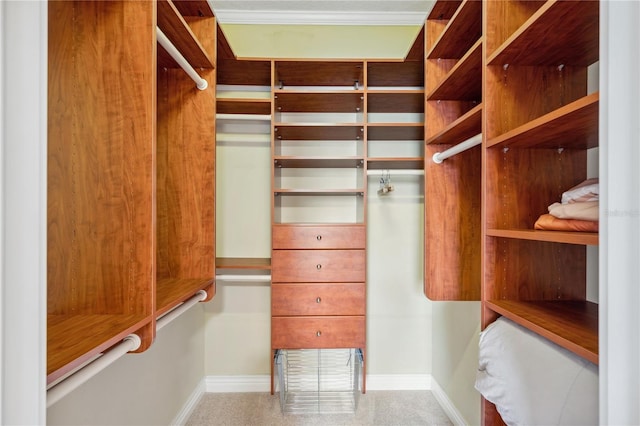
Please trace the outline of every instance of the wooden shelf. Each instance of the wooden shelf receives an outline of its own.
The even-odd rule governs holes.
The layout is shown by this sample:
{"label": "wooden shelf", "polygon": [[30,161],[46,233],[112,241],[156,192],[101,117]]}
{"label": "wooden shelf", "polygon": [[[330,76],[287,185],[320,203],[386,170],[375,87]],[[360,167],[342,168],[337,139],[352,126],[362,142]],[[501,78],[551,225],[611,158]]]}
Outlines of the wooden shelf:
{"label": "wooden shelf", "polygon": [[514,129],[487,142],[487,147],[498,146],[506,146],[524,148],[573,148],[586,149],[598,146],[598,119],[599,93],[593,93],[555,110]]}
{"label": "wooden shelf", "polygon": [[587,66],[597,62],[599,55],[599,1],[567,1],[549,0],[532,15],[524,24],[487,58],[487,65],[548,65]]}
{"label": "wooden shelf", "polygon": [[208,1],[204,0],[175,0],[174,5],[179,12],[182,16],[205,17],[214,17],[213,12],[210,7]]}
{"label": "wooden shelf", "polygon": [[405,90],[401,91],[387,90],[367,91],[367,113],[424,113],[424,90],[413,90]]}
{"label": "wooden shelf", "polygon": [[362,62],[358,62],[338,61],[334,62],[302,61],[285,61],[275,63],[275,78],[274,83],[277,87],[281,81],[285,88],[279,90],[289,90],[298,86],[311,87],[325,87],[342,86],[346,89],[350,87],[354,88],[357,81],[360,87],[364,84],[363,73],[363,66]]}
{"label": "wooden shelf", "polygon": [[274,110],[277,112],[314,112],[318,113],[345,112],[362,112],[364,109],[364,91],[360,90],[354,90],[349,92],[341,91],[305,92],[277,91],[274,94]]}
{"label": "wooden shelf", "polygon": [[307,124],[275,123],[274,128],[274,134],[276,139],[289,140],[358,140],[364,138],[364,124],[342,123],[313,123]]}
{"label": "wooden shelf", "polygon": [[440,37],[436,40],[432,48],[427,54],[427,59],[436,59],[440,58],[451,59],[458,59],[462,57],[476,41],[481,37],[482,29],[482,2],[475,0],[465,0],[448,23]]}
{"label": "wooden shelf", "polygon": [[520,229],[487,229],[487,236],[527,240],[549,242],[584,245],[598,245],[599,237],[599,233],[575,232],[551,231]]}
{"label": "wooden shelf", "polygon": [[271,114],[271,99],[257,99],[235,98],[218,98],[216,101],[216,107],[217,113],[224,114],[246,114],[267,115]]}
{"label": "wooden shelf", "polygon": [[362,166],[364,162],[364,157],[360,156],[348,157],[316,157],[284,156],[274,156],[274,167],[279,168],[357,168]]}
{"label": "wooden shelf", "polygon": [[424,140],[424,123],[367,123],[367,138],[369,141],[376,140]]}
{"label": "wooden shelf", "polygon": [[569,350],[593,363],[598,364],[598,304],[584,301],[526,301],[504,300],[485,300],[485,306],[495,312],[506,317],[548,339],[564,348]]}
{"label": "wooden shelf", "polygon": [[61,315],[49,314],[47,318],[47,383],[51,383],[122,340],[128,335],[135,332],[151,321],[151,316],[135,315],[90,314],[86,315]]}
{"label": "wooden shelf", "polygon": [[475,107],[463,115],[436,134],[426,140],[426,144],[446,144],[455,145],[482,132],[482,104],[480,104]]}
{"label": "wooden shelf", "polygon": [[[157,5],[157,25],[177,49],[194,68],[201,68],[214,69],[214,62],[202,45],[176,7],[171,0],[158,0]],[[159,62],[167,68],[168,60],[175,64],[172,68],[180,67],[159,45],[158,50]],[[159,56],[163,56],[162,61]]]}
{"label": "wooden shelf", "polygon": [[400,88],[404,87],[415,88],[424,86],[424,62],[421,60],[417,61],[393,62],[367,62],[367,86],[369,93],[376,91],[385,87],[395,87]]}
{"label": "wooden shelf", "polygon": [[439,20],[450,19],[455,14],[463,0],[452,0],[450,1],[437,1],[434,5],[428,17],[429,20]]}
{"label": "wooden shelf", "polygon": [[423,170],[424,166],[424,159],[421,157],[409,157],[401,158],[397,157],[379,158],[370,158],[367,159],[367,170],[384,170],[388,169],[393,170]]}
{"label": "wooden shelf", "polygon": [[[198,291],[206,289],[214,284],[214,278],[190,279],[183,279],[167,278],[158,280],[156,286],[156,316],[162,315],[196,294]],[[213,293],[208,296],[213,297]]]}
{"label": "wooden shelf", "polygon": [[239,269],[262,270],[271,270],[271,258],[236,258],[216,257],[216,269]]}
{"label": "wooden shelf", "polygon": [[472,47],[448,73],[443,79],[427,96],[427,100],[467,100],[476,101],[482,99],[482,75],[481,71],[482,63],[482,40],[478,40]]}

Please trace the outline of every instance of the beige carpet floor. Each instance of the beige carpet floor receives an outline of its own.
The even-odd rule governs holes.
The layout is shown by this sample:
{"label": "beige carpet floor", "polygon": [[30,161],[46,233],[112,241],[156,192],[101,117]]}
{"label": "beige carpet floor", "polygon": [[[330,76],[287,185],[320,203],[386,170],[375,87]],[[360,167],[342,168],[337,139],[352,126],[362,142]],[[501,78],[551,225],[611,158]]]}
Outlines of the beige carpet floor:
{"label": "beige carpet floor", "polygon": [[338,414],[282,414],[278,395],[271,395],[267,393],[207,393],[202,397],[187,423],[187,426],[222,425],[229,426],[254,425],[258,426],[277,425],[287,426],[358,425],[395,425],[399,426],[422,425],[453,425],[430,391],[368,391],[365,395],[360,395],[356,413]]}

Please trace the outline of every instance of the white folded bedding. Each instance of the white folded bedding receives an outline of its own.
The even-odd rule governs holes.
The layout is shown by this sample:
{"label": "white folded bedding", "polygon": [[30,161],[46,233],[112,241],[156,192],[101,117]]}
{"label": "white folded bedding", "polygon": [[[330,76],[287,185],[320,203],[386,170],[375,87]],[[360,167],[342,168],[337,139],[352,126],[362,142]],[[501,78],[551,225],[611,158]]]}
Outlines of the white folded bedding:
{"label": "white folded bedding", "polygon": [[595,425],[599,424],[598,411],[598,366],[582,358],[505,318],[501,317],[483,331],[480,338],[479,367],[477,374],[475,388],[489,401],[494,403],[504,422],[510,425]]}

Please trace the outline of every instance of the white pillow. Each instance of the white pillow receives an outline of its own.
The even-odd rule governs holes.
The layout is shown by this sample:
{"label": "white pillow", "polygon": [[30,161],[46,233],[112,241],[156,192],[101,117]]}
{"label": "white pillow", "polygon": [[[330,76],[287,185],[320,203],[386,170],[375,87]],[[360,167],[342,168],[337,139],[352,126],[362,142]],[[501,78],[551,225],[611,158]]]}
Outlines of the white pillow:
{"label": "white pillow", "polygon": [[598,414],[598,366],[593,364],[521,326],[501,317],[482,331],[480,339],[479,366],[475,388],[489,401],[494,403],[504,422],[510,425],[597,425],[599,420]]}

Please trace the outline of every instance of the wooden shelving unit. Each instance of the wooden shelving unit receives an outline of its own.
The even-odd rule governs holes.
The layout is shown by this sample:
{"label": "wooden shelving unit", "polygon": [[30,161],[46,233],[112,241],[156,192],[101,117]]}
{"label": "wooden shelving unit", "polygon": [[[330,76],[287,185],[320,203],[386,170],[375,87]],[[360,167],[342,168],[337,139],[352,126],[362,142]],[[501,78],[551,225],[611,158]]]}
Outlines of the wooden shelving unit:
{"label": "wooden shelving unit", "polygon": [[437,2],[426,21],[425,66],[426,95],[425,128],[425,192],[430,201],[425,204],[425,295],[432,300],[480,300],[481,256],[481,147],[475,147],[454,156],[439,164],[432,161],[433,155],[444,151],[482,132],[482,54],[483,50],[481,1],[464,1],[453,4],[449,2]]}
{"label": "wooden shelving unit", "polygon": [[[147,2],[104,1],[86,2],[54,2],[49,5],[49,45],[48,290],[47,383],[53,382],[134,333],[142,338],[141,352],[149,348],[154,339],[156,318],[204,288],[210,299],[214,293],[213,173],[215,165],[213,143],[215,39],[203,36],[215,31],[215,19],[206,1],[180,2],[161,0],[155,5]],[[202,93],[161,47],[156,47],[156,24],[210,84],[210,88]],[[197,91],[186,106],[181,96]],[[204,202],[202,211],[195,199]],[[195,159],[192,150],[199,151]]]}
{"label": "wooden shelving unit", "polygon": [[[587,67],[598,61],[598,41],[599,1],[567,2],[550,0],[541,2],[484,1],[486,54],[484,76],[483,118],[485,142],[483,146],[484,213],[483,252],[483,328],[499,316],[506,317],[593,363],[598,363],[598,304],[587,300],[587,246],[598,246],[598,233],[533,230],[534,223],[541,214],[547,213],[547,206],[560,200],[561,193],[587,178],[587,149],[598,147],[598,93],[587,93]],[[485,401],[483,416],[485,421],[500,422],[494,407]]]}
{"label": "wooden shelving unit", "polygon": [[183,35],[172,42],[180,52],[190,52],[185,58],[194,58],[192,65],[200,68],[199,73],[209,84],[209,88],[203,91],[197,90],[192,81],[180,67],[158,64],[156,139],[157,175],[156,227],[157,231],[156,274],[156,317],[174,308],[200,290],[206,289],[210,300],[215,293],[215,103],[216,81],[214,67],[216,55],[216,40],[210,35],[216,33],[216,22],[205,0],[194,4],[199,7],[183,9],[184,13],[199,13],[194,16],[183,16],[173,2],[165,0],[158,3],[158,26],[168,36],[173,31]]}
{"label": "wooden shelving unit", "polygon": [[269,270],[271,269],[271,258],[216,258],[216,269],[226,269]]}

